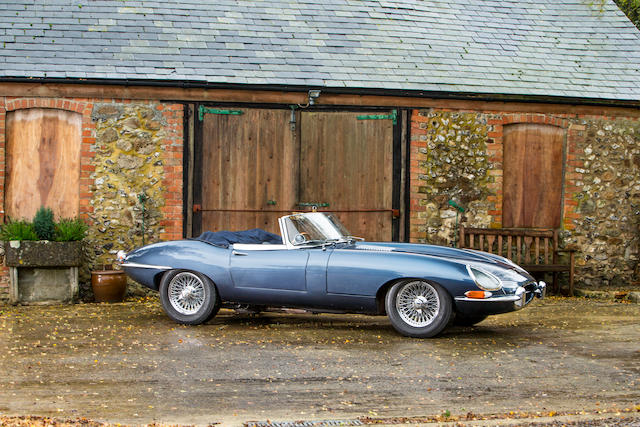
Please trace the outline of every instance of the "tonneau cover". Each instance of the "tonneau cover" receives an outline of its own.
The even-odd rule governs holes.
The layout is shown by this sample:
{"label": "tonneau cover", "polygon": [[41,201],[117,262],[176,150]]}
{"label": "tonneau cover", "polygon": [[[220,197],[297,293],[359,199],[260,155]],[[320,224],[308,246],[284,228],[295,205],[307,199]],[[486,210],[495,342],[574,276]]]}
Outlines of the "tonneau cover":
{"label": "tonneau cover", "polygon": [[226,248],[235,243],[250,244],[260,244],[264,243],[273,244],[282,244],[282,240],[280,236],[258,228],[242,231],[221,231],[215,232],[207,231],[203,233],[195,239]]}

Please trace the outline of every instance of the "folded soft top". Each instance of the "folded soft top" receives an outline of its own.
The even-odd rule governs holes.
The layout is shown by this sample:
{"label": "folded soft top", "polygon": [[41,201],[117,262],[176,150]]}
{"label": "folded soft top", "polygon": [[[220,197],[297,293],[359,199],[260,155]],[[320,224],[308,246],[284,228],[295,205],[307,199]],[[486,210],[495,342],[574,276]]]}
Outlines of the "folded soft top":
{"label": "folded soft top", "polygon": [[260,244],[264,243],[273,244],[282,244],[282,240],[280,236],[258,228],[242,231],[221,231],[215,232],[207,231],[203,233],[195,239],[226,248],[235,243],[254,244]]}

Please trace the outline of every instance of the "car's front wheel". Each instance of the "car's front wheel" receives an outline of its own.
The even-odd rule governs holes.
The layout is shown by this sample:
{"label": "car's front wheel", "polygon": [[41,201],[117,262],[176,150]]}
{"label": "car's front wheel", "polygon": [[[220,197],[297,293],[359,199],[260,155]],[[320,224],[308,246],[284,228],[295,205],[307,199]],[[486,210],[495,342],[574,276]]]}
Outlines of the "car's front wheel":
{"label": "car's front wheel", "polygon": [[176,270],[166,273],[162,278],[159,289],[161,302],[166,313],[173,320],[179,323],[193,325],[203,323],[215,316],[220,307],[220,299],[215,286],[209,278],[197,272],[182,270]]}
{"label": "car's front wheel", "polygon": [[452,301],[450,295],[439,285],[422,280],[414,280],[400,281],[392,286],[387,293],[385,303],[386,311],[393,327],[400,333],[407,336],[422,338],[432,337],[442,332],[449,322],[452,315]]}

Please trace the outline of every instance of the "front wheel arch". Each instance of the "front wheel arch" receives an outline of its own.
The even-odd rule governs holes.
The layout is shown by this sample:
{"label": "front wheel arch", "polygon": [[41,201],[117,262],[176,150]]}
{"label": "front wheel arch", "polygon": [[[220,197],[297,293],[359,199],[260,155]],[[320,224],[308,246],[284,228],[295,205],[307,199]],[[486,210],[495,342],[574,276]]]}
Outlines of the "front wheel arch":
{"label": "front wheel arch", "polygon": [[423,279],[407,279],[396,281],[388,290],[385,297],[385,304],[387,315],[394,329],[403,335],[418,338],[428,338],[438,335],[448,326],[454,314],[453,299],[446,289],[437,283]]}
{"label": "front wheel arch", "polygon": [[[405,277],[401,278],[397,278],[389,281],[384,284],[377,290],[375,299],[376,297],[377,315],[387,315],[385,304],[386,296],[390,288],[397,283],[407,281],[416,280],[420,280],[425,281],[431,284],[435,284],[440,286],[449,296],[453,302],[453,297],[447,289],[438,284],[438,283],[428,279],[417,277]],[[455,311],[455,303],[453,308]]]}

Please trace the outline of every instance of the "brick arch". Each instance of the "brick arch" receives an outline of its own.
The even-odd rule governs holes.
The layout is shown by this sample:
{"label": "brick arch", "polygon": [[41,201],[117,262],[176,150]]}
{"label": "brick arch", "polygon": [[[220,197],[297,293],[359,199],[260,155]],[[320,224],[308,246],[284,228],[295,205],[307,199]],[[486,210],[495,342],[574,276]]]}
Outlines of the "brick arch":
{"label": "brick arch", "polygon": [[22,109],[41,108],[64,110],[83,114],[87,106],[87,103],[79,101],[66,99],[42,98],[21,98],[9,99],[6,100],[5,107],[6,111],[13,111]]}
{"label": "brick arch", "polygon": [[522,123],[531,123],[549,125],[568,129],[569,123],[566,119],[550,115],[542,114],[504,114],[499,122],[502,125]]}

